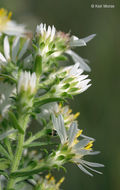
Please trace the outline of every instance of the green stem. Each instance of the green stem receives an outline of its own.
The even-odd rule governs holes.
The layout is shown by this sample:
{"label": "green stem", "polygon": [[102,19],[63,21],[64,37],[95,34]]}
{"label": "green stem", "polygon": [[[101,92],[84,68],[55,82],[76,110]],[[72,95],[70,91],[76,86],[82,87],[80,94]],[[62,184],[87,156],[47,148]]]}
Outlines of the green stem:
{"label": "green stem", "polygon": [[[15,157],[12,164],[11,173],[16,171],[18,168],[21,158],[23,149],[24,139],[24,134],[19,134],[18,137],[18,144],[16,150]],[[15,179],[11,178],[8,183],[7,190],[12,189],[13,188],[15,183]]]}
{"label": "green stem", "polygon": [[28,139],[24,144],[24,146],[25,146],[38,139],[46,135],[46,131],[48,130],[45,129],[43,129],[37,133],[33,136]]}

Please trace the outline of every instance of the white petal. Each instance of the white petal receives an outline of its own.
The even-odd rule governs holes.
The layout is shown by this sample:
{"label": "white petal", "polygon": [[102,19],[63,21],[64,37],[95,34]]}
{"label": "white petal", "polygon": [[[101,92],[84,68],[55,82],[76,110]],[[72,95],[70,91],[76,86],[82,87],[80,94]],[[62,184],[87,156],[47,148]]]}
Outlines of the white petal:
{"label": "white petal", "polygon": [[52,27],[48,26],[48,29],[46,33],[46,39],[50,36],[51,32],[51,28]]}
{"label": "white petal", "polygon": [[4,41],[4,53],[7,60],[11,59],[10,58],[10,47],[8,39],[8,36],[5,36]]}
{"label": "white petal", "polygon": [[89,139],[83,139],[79,141],[75,146],[76,149],[80,149],[85,147],[90,141]]}
{"label": "white petal", "polygon": [[82,58],[77,54],[73,51],[71,50],[67,50],[66,53],[70,55],[75,63],[78,62],[80,63],[80,67],[84,70],[90,72],[91,71],[90,67],[86,64],[83,58]]}
{"label": "white petal", "polygon": [[25,36],[25,33],[28,32],[25,28],[25,26],[20,24],[17,24],[17,23],[13,21],[9,21],[9,23],[8,21],[4,32],[5,33],[8,35],[21,36]]}
{"label": "white petal", "polygon": [[70,46],[72,47],[79,46],[77,47],[86,46],[86,44],[84,40],[82,39],[77,38],[76,36],[72,36],[70,40]]}
{"label": "white petal", "polygon": [[63,136],[60,130],[58,123],[58,121],[54,114],[53,113],[52,118],[53,125],[59,136],[61,141],[62,144],[64,140],[63,137]]}
{"label": "white petal", "polygon": [[12,58],[13,62],[16,62],[16,58],[18,53],[19,48],[20,38],[18,37],[16,37],[13,43],[12,48]]}
{"label": "white petal", "polygon": [[27,39],[26,42],[25,42],[23,47],[18,56],[18,60],[22,58],[22,57],[25,53],[28,47],[30,40],[31,39]]}
{"label": "white petal", "polygon": [[66,130],[64,124],[64,120],[62,116],[63,115],[59,115],[58,120],[59,127],[62,135],[63,136],[63,140],[62,143],[64,144],[66,142],[67,138]]}
{"label": "white petal", "polygon": [[95,141],[95,139],[91,137],[89,137],[85,135],[81,134],[81,137],[85,138],[89,140]]}
{"label": "white petal", "polygon": [[100,151],[91,151],[87,154],[91,155],[95,155],[100,154]]}
{"label": "white petal", "polygon": [[74,42],[74,40],[78,40],[80,39],[76,36],[74,34],[71,38]]}
{"label": "white petal", "polygon": [[61,115],[60,114],[58,118],[55,117],[55,115],[52,115],[52,118],[53,124],[60,138],[62,144],[64,144],[66,142],[67,138],[66,130],[64,125],[64,121]]}
{"label": "white petal", "polygon": [[90,170],[95,172],[99,174],[102,174],[102,172],[100,172],[84,164],[82,164],[82,165]]}
{"label": "white petal", "polygon": [[1,52],[0,53],[0,62],[7,62],[5,58]]}
{"label": "white petal", "polygon": [[78,164],[78,167],[85,173],[91,176],[93,176],[93,174],[92,174],[85,169],[81,164]]}
{"label": "white petal", "polygon": [[80,74],[78,75],[82,74],[83,70],[78,68],[80,67],[80,65],[79,61],[78,63],[77,61],[72,67],[69,74],[72,75]]}
{"label": "white petal", "polygon": [[78,131],[77,129],[77,125],[76,122],[73,122],[70,126],[68,133],[69,139],[69,145],[71,145],[74,140],[76,135]]}
{"label": "white petal", "polygon": [[94,167],[104,167],[104,165],[102,164],[90,162],[82,160],[82,164],[83,163],[89,166]]}
{"label": "white petal", "polygon": [[52,26],[51,37],[51,41],[52,41],[55,35],[56,30],[54,26]]}
{"label": "white petal", "polygon": [[94,34],[90,35],[84,38],[81,39],[84,40],[86,43],[93,39],[96,35],[97,34]]}
{"label": "white petal", "polygon": [[4,117],[6,113],[10,107],[10,104],[9,104],[5,106],[2,111],[2,116]]}

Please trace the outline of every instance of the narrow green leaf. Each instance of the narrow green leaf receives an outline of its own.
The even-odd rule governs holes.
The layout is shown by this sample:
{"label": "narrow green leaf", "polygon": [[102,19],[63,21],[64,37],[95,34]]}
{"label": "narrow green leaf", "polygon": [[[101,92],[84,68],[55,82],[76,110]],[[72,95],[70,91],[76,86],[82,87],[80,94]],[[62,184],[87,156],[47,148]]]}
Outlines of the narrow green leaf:
{"label": "narrow green leaf", "polygon": [[36,174],[37,174],[44,171],[49,169],[49,167],[44,165],[45,166],[38,168],[37,166],[36,168],[31,170],[27,170],[27,167],[26,169],[17,171],[10,174],[10,177],[16,177],[14,178],[19,177],[30,176]]}
{"label": "narrow green leaf", "polygon": [[16,129],[18,129],[18,131],[22,134],[24,134],[24,131],[20,125],[19,125],[17,120],[15,116],[12,112],[8,111],[10,112],[8,112],[9,116],[12,126]]}
{"label": "narrow green leaf", "polygon": [[35,142],[28,144],[24,146],[25,148],[32,147],[40,146],[51,145],[56,145],[56,143],[54,142]]}
{"label": "narrow green leaf", "polygon": [[9,179],[9,177],[6,172],[5,172],[1,170],[0,169],[0,174],[4,176],[8,179]]}
{"label": "narrow green leaf", "polygon": [[0,170],[4,170],[8,168],[10,164],[10,161],[3,158],[1,158],[0,161]]}
{"label": "narrow green leaf", "polygon": [[40,99],[35,102],[35,103],[37,106],[41,106],[51,102],[59,102],[66,101],[62,98],[46,98],[48,99],[40,100]]}
{"label": "narrow green leaf", "polygon": [[7,148],[7,150],[11,158],[13,159],[14,157],[12,149],[11,142],[9,138],[5,138],[4,141],[5,144]]}
{"label": "narrow green leaf", "polygon": [[8,79],[15,83],[17,82],[16,79],[11,76],[10,76],[6,74],[0,74],[0,77],[2,77],[6,79]]}
{"label": "narrow green leaf", "polygon": [[1,154],[10,160],[11,160],[11,157],[10,156],[4,147],[0,144],[0,154]]}

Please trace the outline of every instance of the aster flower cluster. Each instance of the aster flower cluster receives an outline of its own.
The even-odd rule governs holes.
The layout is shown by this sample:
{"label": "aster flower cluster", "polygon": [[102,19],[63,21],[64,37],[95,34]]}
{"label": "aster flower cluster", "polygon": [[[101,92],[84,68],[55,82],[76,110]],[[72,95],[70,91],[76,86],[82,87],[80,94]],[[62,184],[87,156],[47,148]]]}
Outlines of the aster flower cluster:
{"label": "aster flower cluster", "polygon": [[[93,145],[94,139],[84,135],[82,129],[79,129],[79,125],[77,119],[80,113],[78,111],[75,115],[67,104],[68,100],[74,96],[82,93],[88,89],[91,85],[91,81],[85,71],[91,71],[87,60],[82,58],[72,50],[76,47],[86,46],[86,43],[93,39],[95,36],[94,34],[84,38],[80,39],[78,37],[59,31],[58,32],[54,26],[46,26],[46,24],[41,24],[37,26],[34,34],[28,30],[24,25],[20,25],[11,20],[11,13],[2,8],[0,11],[0,172],[1,178],[0,189],[13,190],[27,189],[30,188],[34,190],[59,190],[61,183],[65,180],[62,177],[57,183],[52,174],[44,175],[49,172],[52,173],[53,169],[57,169],[64,168],[64,164],[69,162],[74,163],[85,173],[93,177],[93,172],[101,174],[101,172],[93,168],[104,167],[100,164],[91,162],[85,160],[85,157],[89,155],[95,155],[99,153],[99,151],[93,151]],[[38,121],[39,128],[34,126],[36,132],[31,131],[32,120]],[[69,56],[71,56],[74,62],[69,66],[60,66],[67,64]]]}

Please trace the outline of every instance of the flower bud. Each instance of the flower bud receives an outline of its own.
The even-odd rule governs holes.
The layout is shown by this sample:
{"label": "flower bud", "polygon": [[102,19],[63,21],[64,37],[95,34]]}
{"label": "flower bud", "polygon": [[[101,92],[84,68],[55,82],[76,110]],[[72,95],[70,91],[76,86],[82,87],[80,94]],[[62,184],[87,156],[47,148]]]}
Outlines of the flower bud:
{"label": "flower bud", "polygon": [[19,79],[18,84],[18,93],[21,93],[23,91],[29,93],[30,93],[30,95],[34,94],[36,90],[36,74],[34,73],[30,74],[32,73],[28,72],[24,71],[26,72],[22,72]]}

